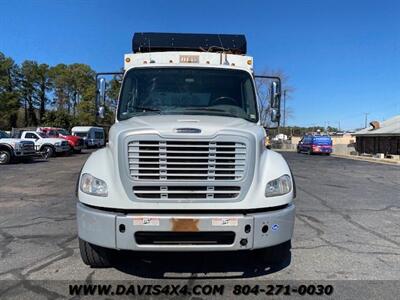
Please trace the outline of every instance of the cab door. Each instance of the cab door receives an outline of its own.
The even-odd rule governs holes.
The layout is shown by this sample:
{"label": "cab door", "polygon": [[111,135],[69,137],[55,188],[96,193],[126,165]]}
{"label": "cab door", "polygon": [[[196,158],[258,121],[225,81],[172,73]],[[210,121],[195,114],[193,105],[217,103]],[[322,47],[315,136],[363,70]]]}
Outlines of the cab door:
{"label": "cab door", "polygon": [[23,135],[25,137],[22,139],[34,142],[35,146],[35,148],[36,150],[41,143],[40,142],[40,138],[36,133],[30,132],[28,132]]}
{"label": "cab door", "polygon": [[312,138],[310,136],[306,136],[304,139],[303,146],[303,151],[307,151],[306,152],[310,150],[312,146],[311,143],[312,145]]}

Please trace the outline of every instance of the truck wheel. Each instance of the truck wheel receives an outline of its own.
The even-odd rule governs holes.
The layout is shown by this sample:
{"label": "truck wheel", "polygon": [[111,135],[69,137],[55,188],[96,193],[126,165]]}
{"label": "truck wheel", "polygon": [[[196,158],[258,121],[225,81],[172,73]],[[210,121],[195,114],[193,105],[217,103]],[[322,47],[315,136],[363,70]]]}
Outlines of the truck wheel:
{"label": "truck wheel", "polygon": [[106,248],[101,247],[99,246],[93,245],[79,238],[79,245],[81,257],[84,263],[92,267],[99,268],[111,267],[110,261],[109,254]]}
{"label": "truck wheel", "polygon": [[54,151],[52,147],[48,146],[44,146],[42,149],[42,153],[43,153],[42,155],[44,159],[47,159],[53,156],[54,155]]}
{"label": "truck wheel", "polygon": [[278,245],[267,248],[255,250],[256,260],[268,265],[276,265],[280,263],[286,259],[289,256],[291,247],[291,240],[288,241]]}
{"label": "truck wheel", "polygon": [[10,162],[11,156],[9,151],[5,150],[0,150],[0,164],[8,164]]}

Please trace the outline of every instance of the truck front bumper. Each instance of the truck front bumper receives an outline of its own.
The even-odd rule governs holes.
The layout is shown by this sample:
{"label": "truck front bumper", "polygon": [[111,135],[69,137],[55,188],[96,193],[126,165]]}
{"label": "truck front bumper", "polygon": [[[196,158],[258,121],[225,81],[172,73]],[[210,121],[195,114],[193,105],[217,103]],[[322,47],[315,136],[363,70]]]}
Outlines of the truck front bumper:
{"label": "truck front bumper", "polygon": [[244,250],[264,248],[280,244],[292,239],[295,215],[295,206],[291,204],[275,210],[244,214],[226,214],[222,213],[208,214],[171,214],[161,213],[157,214],[149,213],[118,213],[90,207],[78,202],[77,209],[78,234],[80,238],[90,243],[108,248],[117,249],[143,251],[221,251]]}
{"label": "truck front bumper", "polygon": [[64,146],[55,146],[55,149],[56,153],[68,152],[70,150],[70,146],[68,145]]}
{"label": "truck front bumper", "polygon": [[15,150],[14,155],[16,158],[31,157],[35,156],[37,155],[36,151],[32,150],[34,151],[25,151],[21,150],[23,151],[16,151]]}

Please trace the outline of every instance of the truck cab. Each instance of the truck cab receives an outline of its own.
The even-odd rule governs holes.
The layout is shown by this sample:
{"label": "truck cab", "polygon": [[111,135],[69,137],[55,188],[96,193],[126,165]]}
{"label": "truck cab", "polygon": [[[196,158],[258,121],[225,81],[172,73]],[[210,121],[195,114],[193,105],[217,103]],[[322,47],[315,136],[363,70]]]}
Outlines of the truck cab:
{"label": "truck cab", "polygon": [[[140,33],[133,37],[133,54],[125,54],[125,67],[115,122],[109,132],[109,142],[106,147],[91,154],[82,169],[77,186],[77,220],[81,257],[86,264],[99,267],[109,265],[110,251],[126,250],[139,251],[245,251],[259,255],[262,259],[273,260],[289,250],[293,232],[295,211],[295,185],[289,166],[281,155],[266,148],[261,105],[256,91],[252,57],[246,55],[246,40],[242,35],[153,34]],[[271,120],[279,122],[280,81],[271,82]],[[99,107],[105,92],[99,79]]]}

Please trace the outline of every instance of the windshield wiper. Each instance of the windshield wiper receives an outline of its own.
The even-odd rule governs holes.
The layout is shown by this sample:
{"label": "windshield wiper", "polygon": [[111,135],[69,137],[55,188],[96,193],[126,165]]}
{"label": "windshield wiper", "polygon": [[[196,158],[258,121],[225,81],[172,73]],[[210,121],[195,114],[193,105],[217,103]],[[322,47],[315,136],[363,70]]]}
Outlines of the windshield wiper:
{"label": "windshield wiper", "polygon": [[161,110],[157,109],[150,108],[146,107],[136,106],[132,106],[132,108],[145,111],[161,112]]}
{"label": "windshield wiper", "polygon": [[231,117],[243,118],[243,119],[254,122],[254,120],[249,118],[247,117],[249,116],[244,116],[236,115],[225,110],[216,108],[206,107],[188,107],[190,108],[185,108],[184,112],[185,111],[200,111],[198,112],[205,111],[216,112],[223,113],[220,115]]}
{"label": "windshield wiper", "polygon": [[229,113],[225,111],[225,110],[213,108],[207,107],[200,107],[198,108],[185,108],[185,110],[190,110],[205,111],[215,111]]}

